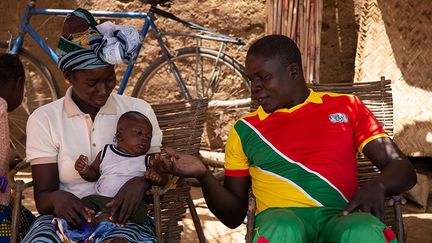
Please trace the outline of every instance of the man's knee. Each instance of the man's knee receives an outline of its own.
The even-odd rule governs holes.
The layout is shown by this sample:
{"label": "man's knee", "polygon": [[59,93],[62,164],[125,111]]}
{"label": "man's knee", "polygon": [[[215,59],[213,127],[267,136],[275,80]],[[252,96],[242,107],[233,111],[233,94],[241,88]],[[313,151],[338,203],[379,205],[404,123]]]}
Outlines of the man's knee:
{"label": "man's knee", "polygon": [[320,237],[321,241],[328,242],[369,242],[373,243],[378,242],[386,242],[385,237],[383,231],[386,227],[379,219],[369,214],[365,213],[354,213],[349,215],[336,218],[330,220],[324,228]]}
{"label": "man's knee", "polygon": [[306,231],[303,222],[291,211],[287,209],[272,209],[271,212],[263,212],[264,214],[257,221],[257,222],[254,234],[254,242],[261,236],[265,238],[271,242],[307,242],[306,237]]}

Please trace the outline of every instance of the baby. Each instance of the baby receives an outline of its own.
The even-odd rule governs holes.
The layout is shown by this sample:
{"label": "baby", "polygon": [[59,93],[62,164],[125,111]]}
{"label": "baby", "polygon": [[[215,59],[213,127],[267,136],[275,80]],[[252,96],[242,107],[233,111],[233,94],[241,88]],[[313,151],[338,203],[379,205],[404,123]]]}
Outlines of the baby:
{"label": "baby", "polygon": [[[82,200],[88,208],[93,210],[97,213],[91,223],[94,226],[100,222],[106,220],[110,220],[110,208],[105,206],[117,193],[123,184],[134,177],[145,175],[146,178],[155,183],[160,184],[166,183],[166,179],[154,170],[149,168],[150,155],[147,153],[151,145],[152,131],[152,125],[148,118],[139,112],[131,111],[123,114],[119,119],[117,125],[117,131],[115,135],[117,144],[107,144],[90,165],[86,156],[80,155],[75,164],[75,168],[83,179],[91,182],[96,181],[96,194],[85,197]],[[140,224],[143,224],[147,216],[147,205],[143,199],[140,204],[136,212],[131,216],[130,221]]]}

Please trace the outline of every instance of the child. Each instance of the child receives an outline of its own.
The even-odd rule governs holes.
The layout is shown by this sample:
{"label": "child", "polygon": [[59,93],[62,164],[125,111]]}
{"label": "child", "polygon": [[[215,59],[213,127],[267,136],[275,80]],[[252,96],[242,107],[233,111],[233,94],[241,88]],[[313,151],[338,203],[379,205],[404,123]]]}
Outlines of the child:
{"label": "child", "polygon": [[[79,173],[82,178],[88,181],[96,181],[96,194],[85,197],[82,200],[88,208],[92,209],[97,213],[92,224],[93,226],[102,221],[110,219],[110,208],[106,207],[106,204],[111,201],[123,184],[132,178],[138,176],[142,176],[145,174],[146,178],[156,183],[163,183],[164,181],[162,177],[152,169],[148,170],[150,155],[145,153],[149,151],[152,134],[152,126],[147,117],[140,113],[135,111],[131,111],[123,114],[119,119],[117,125],[117,131],[115,135],[117,144],[107,144],[104,148],[97,156],[94,162],[89,165],[87,157],[81,154],[75,164],[75,168]],[[142,200],[136,212],[129,220],[135,223],[143,224],[147,217],[147,204]]]}
{"label": "child", "polygon": [[[0,226],[1,230],[0,235],[0,242],[9,242],[11,234],[11,220],[12,206],[10,205],[11,187],[10,183],[8,183],[8,177],[9,167],[14,167],[14,156],[11,156],[8,120],[8,113],[16,109],[21,103],[23,99],[24,89],[25,74],[23,66],[17,56],[4,53],[0,55]],[[23,208],[20,211],[20,222],[18,226],[18,242],[22,239],[31,223],[36,218],[27,210]]]}

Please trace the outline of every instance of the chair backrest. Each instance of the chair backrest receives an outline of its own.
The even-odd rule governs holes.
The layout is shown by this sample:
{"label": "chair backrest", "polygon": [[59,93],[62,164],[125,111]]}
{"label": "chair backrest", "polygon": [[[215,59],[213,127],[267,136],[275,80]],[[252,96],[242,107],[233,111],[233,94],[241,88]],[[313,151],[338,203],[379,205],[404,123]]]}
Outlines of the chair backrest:
{"label": "chair backrest", "polygon": [[[336,93],[352,94],[355,95],[371,110],[386,132],[391,136],[393,135],[393,103],[391,85],[391,81],[381,77],[381,81],[358,83],[333,83],[311,84],[308,86],[316,91],[328,91]],[[359,153],[358,162],[359,186],[362,185],[379,174],[379,170],[360,154]]]}
{"label": "chair backrest", "polygon": [[[327,91],[337,93],[351,94],[355,95],[370,109],[387,133],[391,136],[393,135],[393,100],[392,95],[391,80],[386,80],[385,77],[381,77],[380,81],[356,83],[331,83],[309,84],[309,87],[316,91]],[[363,185],[380,174],[380,170],[369,161],[369,160],[359,153],[358,156],[358,176],[359,188]],[[388,225],[392,227],[394,231],[398,231],[393,207],[387,206],[385,209],[385,217],[384,222]]]}
{"label": "chair backrest", "polygon": [[[195,155],[199,154],[200,145],[205,119],[205,115],[208,105],[208,100],[192,100],[173,103],[152,105],[156,115],[163,134],[162,146],[174,148],[183,153]],[[180,242],[180,236],[183,228],[180,222],[185,215],[188,202],[190,187],[184,180],[176,177],[170,181],[169,185],[163,188],[158,188],[157,192],[153,191],[155,197],[159,203],[155,200],[154,207],[150,207],[150,215],[155,216],[156,234],[160,242]]]}

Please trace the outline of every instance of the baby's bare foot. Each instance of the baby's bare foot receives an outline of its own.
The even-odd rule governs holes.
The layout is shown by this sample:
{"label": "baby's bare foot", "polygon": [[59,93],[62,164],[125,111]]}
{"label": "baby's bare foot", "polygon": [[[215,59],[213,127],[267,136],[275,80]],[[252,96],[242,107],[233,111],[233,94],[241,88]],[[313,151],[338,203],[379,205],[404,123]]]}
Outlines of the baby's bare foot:
{"label": "baby's bare foot", "polygon": [[125,238],[121,237],[117,237],[106,241],[103,242],[105,243],[128,243],[128,242]]}
{"label": "baby's bare foot", "polygon": [[103,221],[111,221],[109,220],[110,216],[109,213],[98,212],[100,213],[96,214],[92,223],[93,228],[94,227],[96,226]]}

